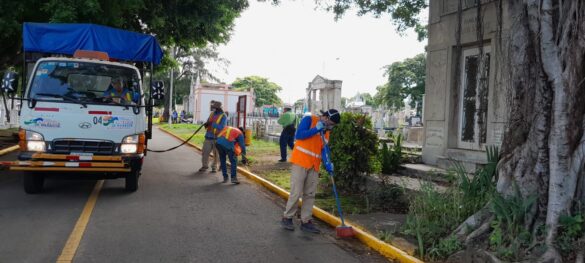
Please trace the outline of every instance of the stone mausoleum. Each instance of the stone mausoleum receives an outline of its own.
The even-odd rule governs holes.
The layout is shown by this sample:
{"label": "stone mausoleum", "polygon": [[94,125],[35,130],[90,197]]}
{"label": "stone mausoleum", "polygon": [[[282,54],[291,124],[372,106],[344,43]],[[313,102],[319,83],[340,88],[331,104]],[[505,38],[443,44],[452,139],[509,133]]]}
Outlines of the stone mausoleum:
{"label": "stone mausoleum", "polygon": [[[503,32],[509,28],[509,17],[505,13],[501,15],[502,19],[498,19],[497,5],[499,1],[487,0],[432,0],[429,7],[429,34],[427,50],[427,74],[424,106],[424,125],[425,129],[423,153],[423,162],[436,165],[444,169],[451,165],[451,160],[461,161],[470,173],[486,162],[485,147],[491,145],[499,146],[502,142],[502,138],[506,121],[506,93],[505,68],[500,58],[506,54],[506,39],[499,40],[497,30],[501,20]],[[502,10],[506,10],[506,1],[504,0]],[[481,1],[481,6],[476,5]]]}

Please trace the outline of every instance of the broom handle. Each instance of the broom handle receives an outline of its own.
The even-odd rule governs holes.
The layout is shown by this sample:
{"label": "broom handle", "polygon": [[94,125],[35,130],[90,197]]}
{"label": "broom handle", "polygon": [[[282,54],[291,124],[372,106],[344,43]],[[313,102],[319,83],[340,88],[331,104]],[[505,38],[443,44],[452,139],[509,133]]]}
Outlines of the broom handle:
{"label": "broom handle", "polygon": [[[337,191],[333,172],[329,172],[331,173],[328,173],[332,183],[332,186],[335,198],[338,211],[341,220],[342,226],[345,226],[344,219],[342,211],[340,202]],[[321,136],[323,144],[325,149],[323,158],[326,163],[330,163],[330,151],[328,145],[328,144],[325,140],[324,136],[324,132],[321,132]]]}

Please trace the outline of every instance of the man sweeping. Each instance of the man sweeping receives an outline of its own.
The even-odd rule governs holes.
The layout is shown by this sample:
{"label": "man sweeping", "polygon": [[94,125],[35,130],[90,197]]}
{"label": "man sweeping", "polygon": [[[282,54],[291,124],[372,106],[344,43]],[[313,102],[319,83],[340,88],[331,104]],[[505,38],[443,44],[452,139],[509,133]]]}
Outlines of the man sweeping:
{"label": "man sweeping", "polygon": [[298,208],[299,197],[302,197],[301,216],[301,230],[317,234],[321,232],[312,222],[312,213],[318,181],[318,176],[321,163],[321,153],[324,146],[320,133],[325,131],[325,138],[329,140],[329,130],[339,123],[341,118],[339,112],[335,109],[330,109],[319,116],[311,115],[303,117],[297,128],[295,137],[296,141],[292,153],[290,161],[292,163],[291,170],[292,175],[290,181],[291,188],[289,196],[281,223],[282,227],[287,230],[294,231],[295,228],[292,219]]}

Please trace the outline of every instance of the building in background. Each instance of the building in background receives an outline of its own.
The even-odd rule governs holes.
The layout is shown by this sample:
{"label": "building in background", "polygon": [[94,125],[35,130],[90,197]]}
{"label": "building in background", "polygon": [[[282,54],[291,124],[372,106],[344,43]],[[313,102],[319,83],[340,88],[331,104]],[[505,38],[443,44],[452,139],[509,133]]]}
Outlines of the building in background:
{"label": "building in background", "polygon": [[213,100],[221,102],[224,111],[228,113],[228,115],[236,115],[238,99],[241,96],[247,96],[246,106],[246,111],[249,113],[253,112],[255,106],[254,104],[255,100],[254,91],[237,91],[232,89],[231,85],[227,84],[198,83],[194,90],[194,102],[193,104],[194,122],[201,123],[208,119],[210,112],[210,102]]}
{"label": "building in background", "polygon": [[307,103],[308,111],[313,113],[317,115],[321,109],[325,111],[332,108],[341,109],[341,94],[342,80],[330,80],[323,77],[318,74],[312,81],[308,83],[307,92]]}
{"label": "building in background", "polygon": [[[429,17],[427,55],[427,71],[424,104],[424,133],[423,161],[428,164],[435,164],[442,168],[448,167],[453,159],[462,162],[469,173],[486,163],[485,147],[489,145],[501,145],[506,121],[506,107],[505,98],[506,84],[504,63],[498,63],[500,55],[507,54],[505,50],[499,50],[497,28],[500,21],[504,31],[509,29],[511,21],[505,14],[499,22],[497,12],[497,1],[480,1],[434,0],[429,2]],[[481,12],[478,17],[478,3],[481,3]],[[503,38],[501,47],[505,47],[507,40]],[[458,8],[459,3],[462,7]]]}

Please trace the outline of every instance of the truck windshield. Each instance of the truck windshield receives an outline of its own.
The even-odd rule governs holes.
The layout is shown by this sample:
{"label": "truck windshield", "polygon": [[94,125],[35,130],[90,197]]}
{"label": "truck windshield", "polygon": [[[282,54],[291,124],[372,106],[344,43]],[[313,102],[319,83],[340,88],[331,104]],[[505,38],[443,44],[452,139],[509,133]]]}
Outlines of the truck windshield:
{"label": "truck windshield", "polygon": [[38,66],[34,74],[28,97],[40,100],[57,100],[87,104],[136,105],[140,100],[141,96],[139,83],[140,79],[136,70],[124,67],[112,65],[88,62],[66,61],[42,61]]}

